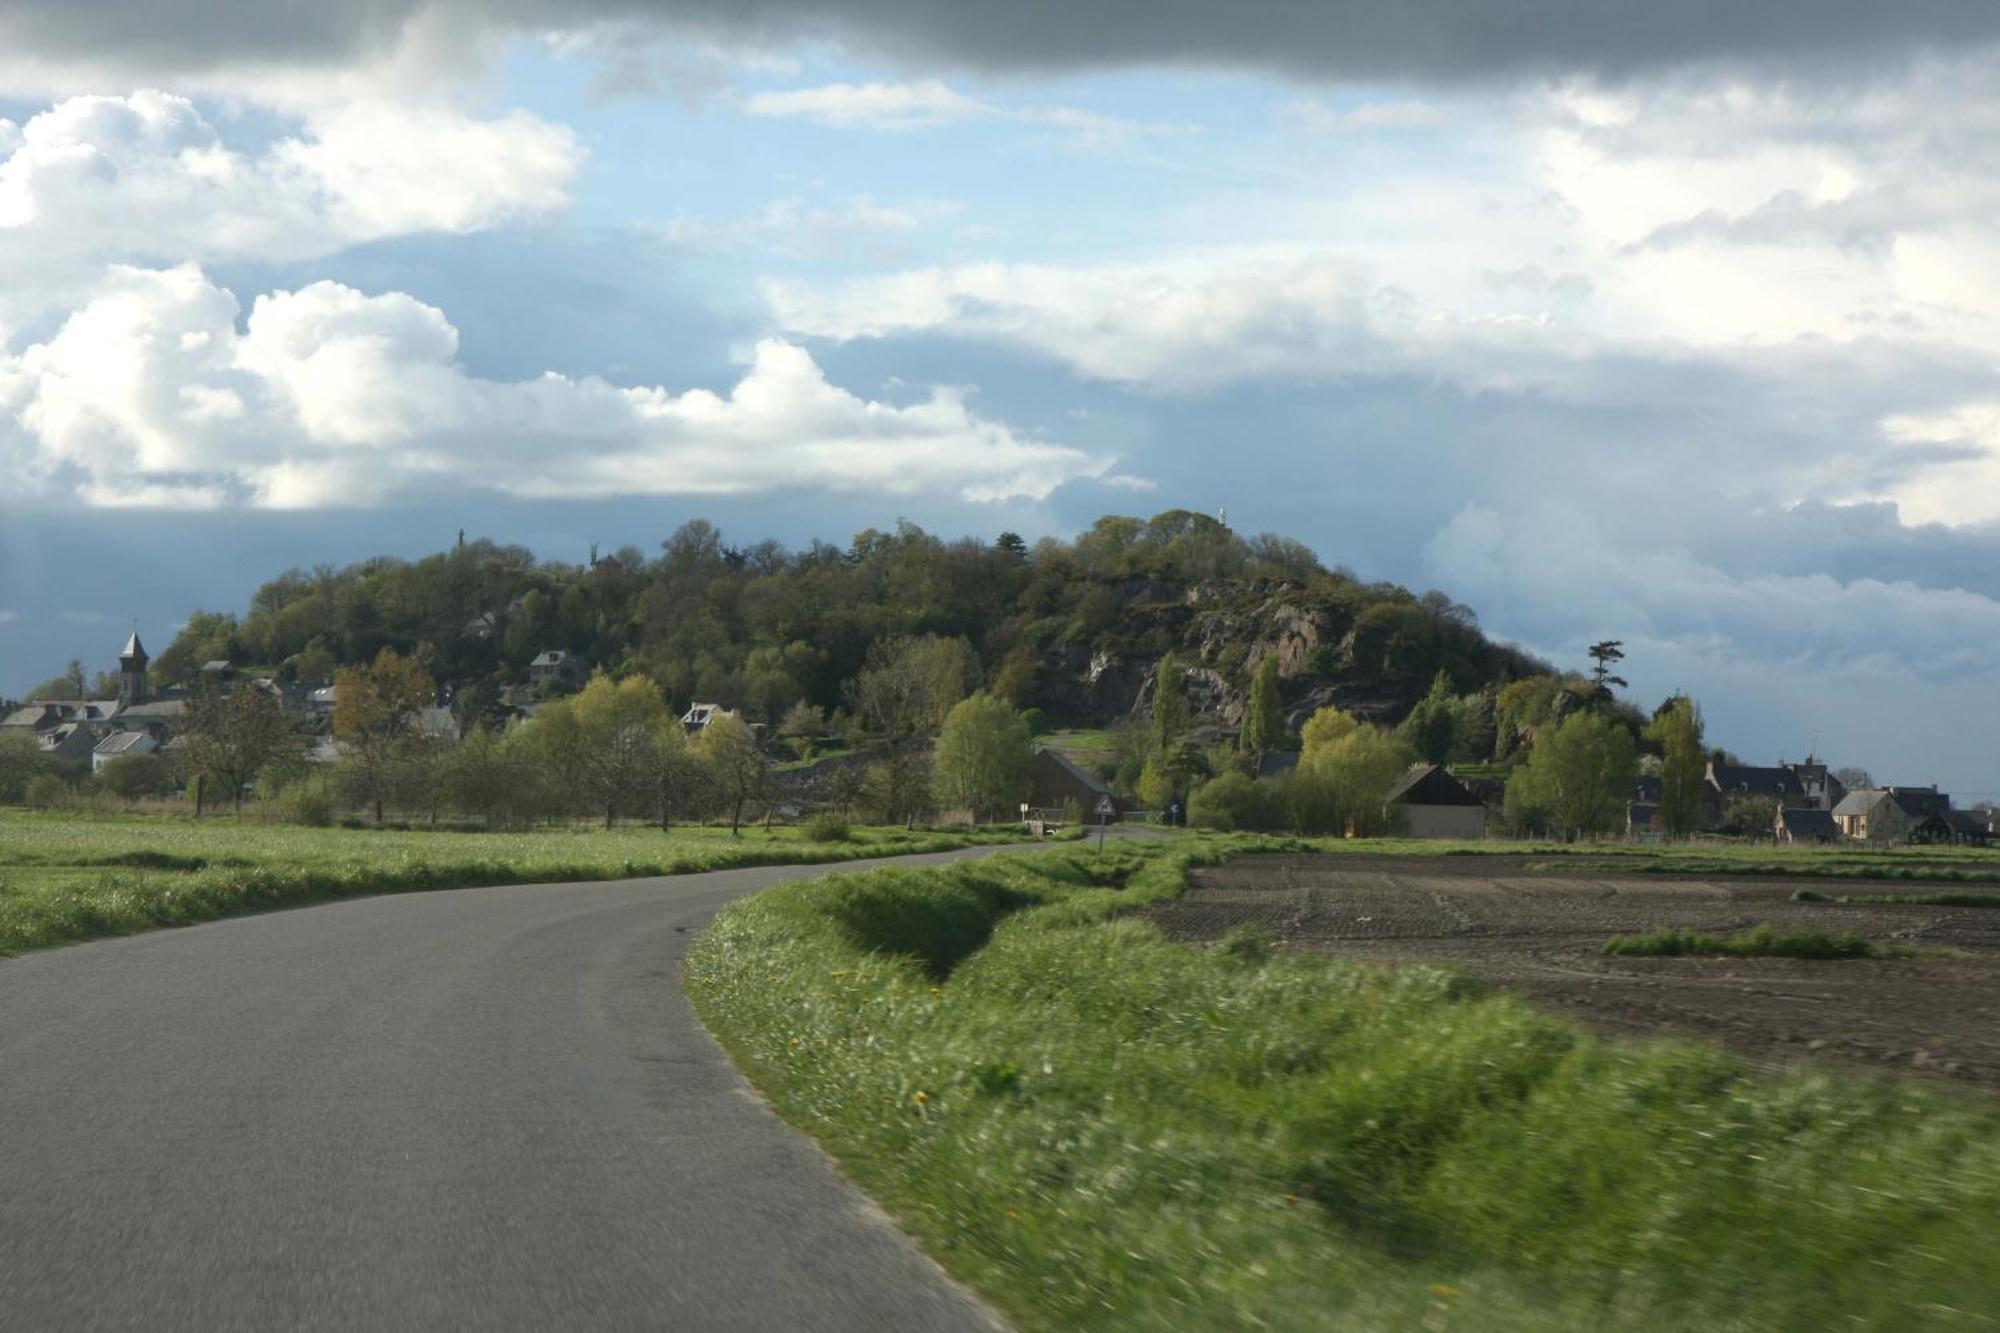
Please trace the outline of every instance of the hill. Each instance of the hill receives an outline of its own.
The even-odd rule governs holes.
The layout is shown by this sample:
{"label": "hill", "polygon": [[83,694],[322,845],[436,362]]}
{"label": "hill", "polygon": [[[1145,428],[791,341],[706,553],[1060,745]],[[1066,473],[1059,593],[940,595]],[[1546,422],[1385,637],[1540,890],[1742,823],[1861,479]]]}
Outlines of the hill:
{"label": "hill", "polygon": [[1462,693],[1549,671],[1548,665],[1483,635],[1472,612],[1443,594],[1363,581],[1287,537],[1243,537],[1209,517],[1175,509],[1147,519],[1105,516],[1074,541],[943,539],[910,524],[859,533],[845,549],[821,542],[793,551],[770,541],[734,547],[706,520],[686,523],[650,555],[630,547],[580,565],[538,561],[527,549],[477,540],[413,562],[380,557],[338,569],[290,570],[260,587],[245,615],[199,612],[153,664],[162,684],[189,679],[209,660],[314,683],[387,647],[416,656],[469,716],[501,716],[527,686],[531,661],[554,648],[618,675],[646,674],[681,708],[696,699],[744,709],[752,719],[775,722],[797,703],[838,710],[873,643],[902,634],[965,639],[987,687],[1066,725],[1108,725],[1146,706],[1154,665],[1169,650],[1181,656],[1196,714],[1228,727],[1240,719],[1252,672],[1267,654],[1278,655],[1286,707],[1295,717],[1327,701],[1384,721],[1403,716],[1441,670]]}

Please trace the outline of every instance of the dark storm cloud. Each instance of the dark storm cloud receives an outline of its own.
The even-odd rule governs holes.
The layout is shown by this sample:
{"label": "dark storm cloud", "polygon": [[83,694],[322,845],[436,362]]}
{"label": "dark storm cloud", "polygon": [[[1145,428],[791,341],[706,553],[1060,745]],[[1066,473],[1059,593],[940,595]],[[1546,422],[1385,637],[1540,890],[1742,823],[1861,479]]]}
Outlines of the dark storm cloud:
{"label": "dark storm cloud", "polygon": [[2000,37],[2000,7],[1961,0],[1820,0],[1810,6],[1773,0],[1286,0],[1018,0],[1011,4],[966,4],[937,0],[336,0],[321,4],[272,4],[267,0],[13,0],[0,15],[0,50],[11,46],[50,59],[196,73],[243,63],[351,64],[383,56],[411,33],[442,51],[457,36],[640,23],[725,41],[767,44],[819,37],[891,59],[993,71],[1030,71],[1144,64],[1252,68],[1311,78],[1454,82],[1527,73],[1586,72],[1612,76],[1705,61],[1873,63],[1922,48],[1949,49]]}

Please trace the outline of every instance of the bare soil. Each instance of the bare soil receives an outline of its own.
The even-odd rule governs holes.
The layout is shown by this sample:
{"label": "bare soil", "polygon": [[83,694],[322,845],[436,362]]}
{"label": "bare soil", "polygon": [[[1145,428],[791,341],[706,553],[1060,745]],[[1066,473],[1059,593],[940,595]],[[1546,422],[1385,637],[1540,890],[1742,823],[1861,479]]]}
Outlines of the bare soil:
{"label": "bare soil", "polygon": [[[1676,878],[1560,868],[1534,857],[1327,855],[1251,855],[1197,873],[1186,895],[1151,911],[1152,918],[1169,936],[1204,943],[1243,923],[1261,923],[1290,948],[1384,963],[1417,962],[1455,965],[1555,1008],[1608,1035],[1689,1035],[1716,1040],[1763,1068],[1806,1059],[1852,1062],[1960,1081],[2000,1092],[2000,909],[1792,902],[1793,890],[1808,886],[1829,894],[1916,893],[1957,890],[1960,886],[1832,879]],[[1614,957],[1601,952],[1608,937],[1673,927],[1725,934],[1766,922],[1778,927],[1855,931],[1876,942],[1917,945],[1915,958],[1834,960]]]}

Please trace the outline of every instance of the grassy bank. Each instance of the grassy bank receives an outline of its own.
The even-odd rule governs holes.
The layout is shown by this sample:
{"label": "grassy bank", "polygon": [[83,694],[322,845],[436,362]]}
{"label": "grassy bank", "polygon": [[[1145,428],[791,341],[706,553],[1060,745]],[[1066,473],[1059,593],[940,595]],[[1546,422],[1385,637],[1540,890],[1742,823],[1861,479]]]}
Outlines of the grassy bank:
{"label": "grassy bank", "polygon": [[749,829],[735,839],[725,829],[683,828],[667,833],[640,827],[481,834],[275,826],[232,821],[0,811],[0,955],[59,943],[363,894],[515,883],[583,881],[686,873],[761,864],[826,863],[1019,839],[1015,829],[926,831],[856,828],[846,842],[813,842],[793,828]]}
{"label": "grassy bank", "polygon": [[2000,1229],[2000,1110],[1989,1101],[1908,1083],[1814,1074],[1757,1076],[1716,1052],[1677,1043],[1615,1044],[1444,971],[1275,955],[1250,936],[1210,951],[1172,944],[1123,910],[1177,893],[1188,862],[1239,844],[1215,840],[1089,853],[1067,850],[925,871],[893,869],[775,889],[725,911],[689,953],[685,982],[707,1022],[784,1115],[814,1136],[939,1259],[1025,1328],[1893,1329],[1990,1327],[2000,1312],[2000,1274],[1980,1258]]}

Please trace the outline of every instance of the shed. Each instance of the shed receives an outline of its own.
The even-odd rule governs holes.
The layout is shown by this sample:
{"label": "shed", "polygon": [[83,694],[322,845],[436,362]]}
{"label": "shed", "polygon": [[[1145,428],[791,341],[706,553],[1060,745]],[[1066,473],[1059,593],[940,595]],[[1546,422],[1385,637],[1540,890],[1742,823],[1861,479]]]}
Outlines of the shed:
{"label": "shed", "polygon": [[1484,836],[1486,808],[1480,797],[1441,765],[1422,763],[1413,766],[1385,797],[1385,805],[1401,808],[1407,815],[1409,836],[1438,839],[1477,839]]}
{"label": "shed", "polygon": [[1101,801],[1110,800],[1115,810],[1108,818],[1115,823],[1123,809],[1109,787],[1057,750],[1042,747],[1030,761],[1028,805],[1036,809],[1058,810],[1071,800],[1077,801],[1088,822],[1097,822],[1096,811]]}

